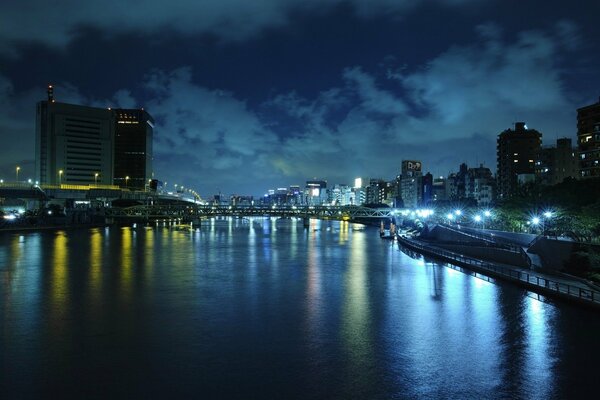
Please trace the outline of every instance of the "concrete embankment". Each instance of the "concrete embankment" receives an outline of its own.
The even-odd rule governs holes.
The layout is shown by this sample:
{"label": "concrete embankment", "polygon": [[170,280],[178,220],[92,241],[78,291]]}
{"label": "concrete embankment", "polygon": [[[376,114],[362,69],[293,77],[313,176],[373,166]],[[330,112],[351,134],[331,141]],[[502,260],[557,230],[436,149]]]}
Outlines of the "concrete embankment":
{"label": "concrete embankment", "polygon": [[592,289],[583,283],[576,280],[569,280],[561,277],[549,275],[511,265],[494,262],[486,261],[435,246],[429,242],[421,241],[417,239],[399,236],[398,243],[414,251],[482,274],[514,283],[527,289],[551,298],[557,298],[593,308],[600,309],[600,292]]}

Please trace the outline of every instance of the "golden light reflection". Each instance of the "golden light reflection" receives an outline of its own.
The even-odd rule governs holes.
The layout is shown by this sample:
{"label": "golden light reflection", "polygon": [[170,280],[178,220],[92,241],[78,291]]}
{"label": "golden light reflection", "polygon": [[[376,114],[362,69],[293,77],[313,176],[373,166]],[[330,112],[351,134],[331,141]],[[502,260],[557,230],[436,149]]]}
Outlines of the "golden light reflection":
{"label": "golden light reflection", "polygon": [[347,242],[349,238],[349,234],[350,224],[346,221],[340,221],[339,228],[339,240],[340,244]]}
{"label": "golden light reflection", "polygon": [[132,229],[128,227],[125,227],[121,229],[122,238],[121,236],[121,241],[120,276],[120,280],[123,294],[128,295],[131,288],[132,280]]}
{"label": "golden light reflection", "polygon": [[58,231],[54,239],[52,259],[52,268],[50,276],[50,299],[52,314],[57,317],[57,321],[62,320],[61,315],[67,311],[68,301],[68,259],[67,246],[68,240],[65,231]]}
{"label": "golden light reflection", "polygon": [[103,255],[102,250],[103,235],[100,230],[96,228],[91,231],[90,240],[90,257],[89,261],[90,265],[89,272],[89,281],[91,297],[93,299],[92,303],[95,304],[95,300],[100,293],[102,282],[101,272],[102,260]]}

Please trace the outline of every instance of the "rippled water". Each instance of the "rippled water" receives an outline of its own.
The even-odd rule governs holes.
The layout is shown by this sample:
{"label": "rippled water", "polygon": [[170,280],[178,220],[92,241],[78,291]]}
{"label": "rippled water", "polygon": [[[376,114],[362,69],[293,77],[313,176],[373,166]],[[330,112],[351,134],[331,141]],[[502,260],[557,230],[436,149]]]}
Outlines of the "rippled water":
{"label": "rippled water", "polygon": [[0,392],[8,398],[76,396],[90,398],[128,397],[221,398],[347,398],[370,399],[409,398],[572,398],[596,392],[600,355],[600,314],[561,303],[542,303],[515,286],[481,280],[416,256],[411,257],[389,242],[379,239],[377,230],[344,223],[312,221],[308,230],[297,220],[214,220],[191,232],[153,226],[22,233],[0,233]]}

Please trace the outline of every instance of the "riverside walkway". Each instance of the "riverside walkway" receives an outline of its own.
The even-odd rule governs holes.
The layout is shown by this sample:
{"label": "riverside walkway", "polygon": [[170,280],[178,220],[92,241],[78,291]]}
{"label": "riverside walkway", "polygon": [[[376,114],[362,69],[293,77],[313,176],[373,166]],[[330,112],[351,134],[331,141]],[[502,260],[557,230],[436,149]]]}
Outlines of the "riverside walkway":
{"label": "riverside walkway", "polygon": [[465,268],[477,272],[493,277],[516,283],[534,292],[550,297],[559,298],[600,309],[600,291],[593,289],[584,283],[573,279],[563,278],[509,265],[486,261],[447,250],[414,238],[398,235],[398,243],[401,245],[425,255],[428,255]]}

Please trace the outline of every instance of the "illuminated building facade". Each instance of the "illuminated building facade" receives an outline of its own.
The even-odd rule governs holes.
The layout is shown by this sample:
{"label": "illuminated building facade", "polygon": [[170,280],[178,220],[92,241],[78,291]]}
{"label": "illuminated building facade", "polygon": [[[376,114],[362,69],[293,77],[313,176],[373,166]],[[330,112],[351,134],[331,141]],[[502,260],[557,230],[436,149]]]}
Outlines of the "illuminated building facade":
{"label": "illuminated building facade", "polygon": [[586,178],[600,177],[600,98],[598,103],[583,107],[577,110],[577,130],[578,142],[579,164],[579,177]]}
{"label": "illuminated building facade", "polygon": [[144,189],[148,183],[153,178],[152,173],[153,145],[152,147],[154,122],[151,116],[144,109],[114,109],[115,121],[114,160],[114,184],[123,187],[134,189]]}
{"label": "illuminated building facade", "polygon": [[48,100],[37,102],[36,113],[36,180],[43,184],[112,184],[113,174],[113,159],[114,115],[111,110],[56,102],[53,96],[52,86],[48,87]]}
{"label": "illuminated building facade", "polygon": [[527,182],[535,176],[535,159],[541,147],[541,142],[542,134],[536,130],[527,128],[525,122],[517,122],[514,129],[508,129],[500,133],[497,140],[497,178],[499,199],[505,199],[515,194],[519,186],[519,182]]}

